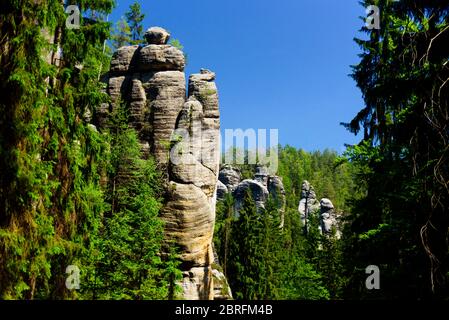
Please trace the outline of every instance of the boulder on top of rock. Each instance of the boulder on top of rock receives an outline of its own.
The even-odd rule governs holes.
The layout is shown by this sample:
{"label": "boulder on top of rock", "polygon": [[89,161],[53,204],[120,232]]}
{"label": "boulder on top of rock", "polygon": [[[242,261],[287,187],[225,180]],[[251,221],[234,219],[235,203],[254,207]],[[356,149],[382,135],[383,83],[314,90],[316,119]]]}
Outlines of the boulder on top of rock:
{"label": "boulder on top of rock", "polygon": [[170,38],[170,33],[166,30],[160,27],[151,27],[145,32],[144,36],[148,44],[152,44],[161,45],[167,44]]}

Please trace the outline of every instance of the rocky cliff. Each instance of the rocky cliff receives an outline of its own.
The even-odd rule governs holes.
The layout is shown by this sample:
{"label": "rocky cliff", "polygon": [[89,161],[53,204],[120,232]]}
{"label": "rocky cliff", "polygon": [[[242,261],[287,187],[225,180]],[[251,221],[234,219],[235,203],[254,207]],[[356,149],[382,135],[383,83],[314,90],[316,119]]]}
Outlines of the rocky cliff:
{"label": "rocky cliff", "polygon": [[126,46],[119,49],[113,56],[110,71],[107,78],[107,92],[113,101],[109,104],[103,104],[96,115],[97,122],[101,126],[106,125],[107,116],[120,102],[126,102],[130,112],[130,123],[138,133],[142,149],[146,155],[153,155],[165,178],[166,202],[161,212],[161,216],[165,223],[165,245],[179,247],[183,273],[182,287],[184,299],[213,299],[217,287],[214,283],[214,278],[221,277],[218,271],[214,271],[212,265],[214,260],[212,242],[214,224],[217,181],[219,170],[219,136],[220,120],[218,96],[214,73],[207,70],[191,75],[188,82],[188,93],[184,74],[185,60],[183,52],[167,43],[170,36],[166,30],[158,27],[147,29],[145,36],[149,45],[143,46]]}

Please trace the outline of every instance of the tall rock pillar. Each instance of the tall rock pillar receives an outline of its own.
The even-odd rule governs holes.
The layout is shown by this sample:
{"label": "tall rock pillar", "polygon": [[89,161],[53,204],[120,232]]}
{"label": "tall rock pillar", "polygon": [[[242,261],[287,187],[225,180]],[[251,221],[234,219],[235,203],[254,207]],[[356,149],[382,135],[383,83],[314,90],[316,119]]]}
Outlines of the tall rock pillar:
{"label": "tall rock pillar", "polygon": [[165,223],[165,244],[178,247],[183,274],[182,285],[184,299],[214,299],[214,290],[212,264],[214,260],[212,242],[215,219],[215,202],[219,165],[219,137],[220,121],[218,97],[214,73],[204,69],[198,74],[189,76],[188,93],[186,97],[185,62],[184,54],[178,49],[167,44],[170,35],[163,28],[153,27],[146,32],[147,46],[128,46],[120,48],[114,55],[107,81],[107,90],[112,100],[111,105],[102,105],[97,114],[97,122],[101,125],[109,112],[121,101],[126,102],[129,108],[131,125],[137,130],[143,151],[152,154],[164,174],[166,187],[166,202],[161,211],[161,217]]}

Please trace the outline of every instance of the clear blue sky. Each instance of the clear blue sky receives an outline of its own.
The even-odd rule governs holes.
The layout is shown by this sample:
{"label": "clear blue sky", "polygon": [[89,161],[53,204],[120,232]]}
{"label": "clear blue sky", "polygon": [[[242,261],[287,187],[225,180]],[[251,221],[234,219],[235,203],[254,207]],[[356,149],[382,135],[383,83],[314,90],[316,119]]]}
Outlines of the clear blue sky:
{"label": "clear blue sky", "polygon": [[[359,140],[338,124],[350,120],[363,107],[363,101],[354,81],[347,75],[351,72],[350,65],[358,63],[360,50],[353,41],[363,23],[358,17],[365,15],[364,8],[359,5],[357,0],[212,0],[139,0],[146,15],[143,27],[160,26],[170,31],[173,38],[180,39],[188,56],[187,74],[196,73],[201,67],[216,71],[223,129],[252,128],[279,129],[279,142],[283,145],[287,144],[310,151],[330,148],[341,152],[345,143],[355,143]],[[110,20],[117,21],[135,0],[117,0],[117,6]]]}

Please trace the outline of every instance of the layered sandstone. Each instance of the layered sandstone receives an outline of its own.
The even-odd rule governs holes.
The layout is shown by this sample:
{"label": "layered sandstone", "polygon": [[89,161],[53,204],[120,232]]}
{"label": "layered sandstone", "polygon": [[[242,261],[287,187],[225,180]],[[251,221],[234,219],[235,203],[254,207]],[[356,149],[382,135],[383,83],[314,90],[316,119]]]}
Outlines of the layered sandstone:
{"label": "layered sandstone", "polygon": [[184,299],[214,299],[214,280],[218,273],[212,269],[213,257],[212,241],[215,217],[215,209],[217,182],[219,171],[219,138],[220,120],[218,94],[215,82],[215,74],[207,69],[190,76],[187,87],[184,71],[185,61],[183,52],[167,43],[170,36],[168,32],[158,26],[147,30],[145,36],[148,42],[146,46],[126,46],[121,48],[114,54],[108,76],[105,80],[107,84],[107,92],[111,98],[111,103],[102,105],[97,112],[97,123],[101,126],[106,125],[105,117],[120,103],[125,103],[129,109],[130,123],[136,130],[144,153],[153,155],[159,167],[163,172],[166,184],[166,202],[161,211],[161,216],[165,223],[165,242],[167,246],[176,246],[179,250],[183,275],[182,286]]}

